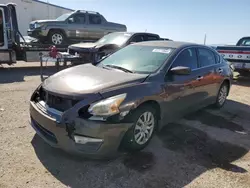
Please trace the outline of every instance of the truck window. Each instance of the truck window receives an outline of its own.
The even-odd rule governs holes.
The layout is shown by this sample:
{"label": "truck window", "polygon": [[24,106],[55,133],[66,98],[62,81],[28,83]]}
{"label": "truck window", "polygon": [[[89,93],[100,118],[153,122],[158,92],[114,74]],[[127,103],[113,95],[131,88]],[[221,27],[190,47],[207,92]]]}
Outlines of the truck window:
{"label": "truck window", "polygon": [[246,39],[242,41],[242,46],[250,46],[250,38],[248,39]]}
{"label": "truck window", "polygon": [[0,46],[3,46],[4,44],[4,33],[3,30],[4,32],[3,21],[3,14],[1,9],[0,11]]}
{"label": "truck window", "polygon": [[84,24],[85,22],[85,14],[74,14],[72,18],[73,18],[73,22],[71,23],[78,24]]}
{"label": "truck window", "polygon": [[136,35],[132,37],[131,42],[140,42],[145,41],[144,36],[142,35]]}
{"label": "truck window", "polygon": [[238,41],[236,45],[239,46],[250,46],[250,37],[244,37],[242,38]]}
{"label": "truck window", "polygon": [[98,15],[93,14],[89,14],[89,24],[101,24],[101,17]]}
{"label": "truck window", "polygon": [[146,35],[146,40],[148,41],[159,40],[159,37],[158,36],[150,35]]}

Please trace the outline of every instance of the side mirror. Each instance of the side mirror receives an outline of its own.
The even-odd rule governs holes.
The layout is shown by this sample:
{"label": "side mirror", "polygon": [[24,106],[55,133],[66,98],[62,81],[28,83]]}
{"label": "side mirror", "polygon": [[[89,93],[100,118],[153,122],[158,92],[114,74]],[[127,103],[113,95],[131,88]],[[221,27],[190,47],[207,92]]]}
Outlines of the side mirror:
{"label": "side mirror", "polygon": [[72,17],[68,19],[68,23],[73,23],[74,22],[74,18]]}
{"label": "side mirror", "polygon": [[175,67],[171,68],[170,72],[174,73],[172,74],[181,75],[189,75],[191,73],[191,69],[188,67],[180,66]]}

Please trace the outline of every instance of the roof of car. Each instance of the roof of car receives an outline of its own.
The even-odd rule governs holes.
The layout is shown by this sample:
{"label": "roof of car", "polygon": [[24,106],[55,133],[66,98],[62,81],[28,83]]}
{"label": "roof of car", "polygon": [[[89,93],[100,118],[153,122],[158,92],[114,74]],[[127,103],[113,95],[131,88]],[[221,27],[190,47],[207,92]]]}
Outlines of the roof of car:
{"label": "roof of car", "polygon": [[172,41],[168,41],[160,40],[158,41],[146,41],[132,44],[135,45],[151,46],[165,47],[174,48],[178,48],[185,47],[193,45],[200,45],[198,44],[186,42]]}
{"label": "roof of car", "polygon": [[146,34],[155,35],[159,36],[159,35],[155,33],[143,32],[113,32],[116,33],[128,34],[132,35],[137,34]]}

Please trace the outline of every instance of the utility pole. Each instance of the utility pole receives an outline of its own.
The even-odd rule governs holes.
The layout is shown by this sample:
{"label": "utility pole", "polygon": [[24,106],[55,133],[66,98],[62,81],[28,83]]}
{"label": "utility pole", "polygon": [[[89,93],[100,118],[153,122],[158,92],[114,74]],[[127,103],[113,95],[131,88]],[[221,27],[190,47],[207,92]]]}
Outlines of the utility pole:
{"label": "utility pole", "polygon": [[49,14],[50,14],[49,9],[49,0],[47,0],[47,9],[48,13],[47,12],[48,16],[47,14],[48,19],[50,19],[50,15]]}
{"label": "utility pole", "polygon": [[205,33],[204,40],[204,46],[206,43],[206,35]]}

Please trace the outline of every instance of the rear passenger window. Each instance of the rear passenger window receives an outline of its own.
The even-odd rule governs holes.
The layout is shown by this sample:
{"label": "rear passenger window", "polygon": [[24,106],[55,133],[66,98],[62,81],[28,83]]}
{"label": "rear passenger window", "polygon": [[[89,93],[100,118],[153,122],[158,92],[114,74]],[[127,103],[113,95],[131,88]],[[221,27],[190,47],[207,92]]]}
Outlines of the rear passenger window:
{"label": "rear passenger window", "polygon": [[191,70],[198,68],[198,65],[196,52],[194,48],[189,48],[191,49],[187,49],[180,53],[177,57],[172,66],[172,67],[183,66],[191,68]]}
{"label": "rear passenger window", "polygon": [[198,51],[198,55],[200,66],[200,67],[204,67],[216,64],[215,56],[213,52],[210,50],[202,48],[199,48]]}
{"label": "rear passenger window", "polygon": [[220,64],[220,60],[221,56],[219,54],[215,53],[214,52],[217,65],[219,62]]}
{"label": "rear passenger window", "polygon": [[85,22],[85,14],[75,14],[73,17],[73,23],[78,24],[84,24]]}

